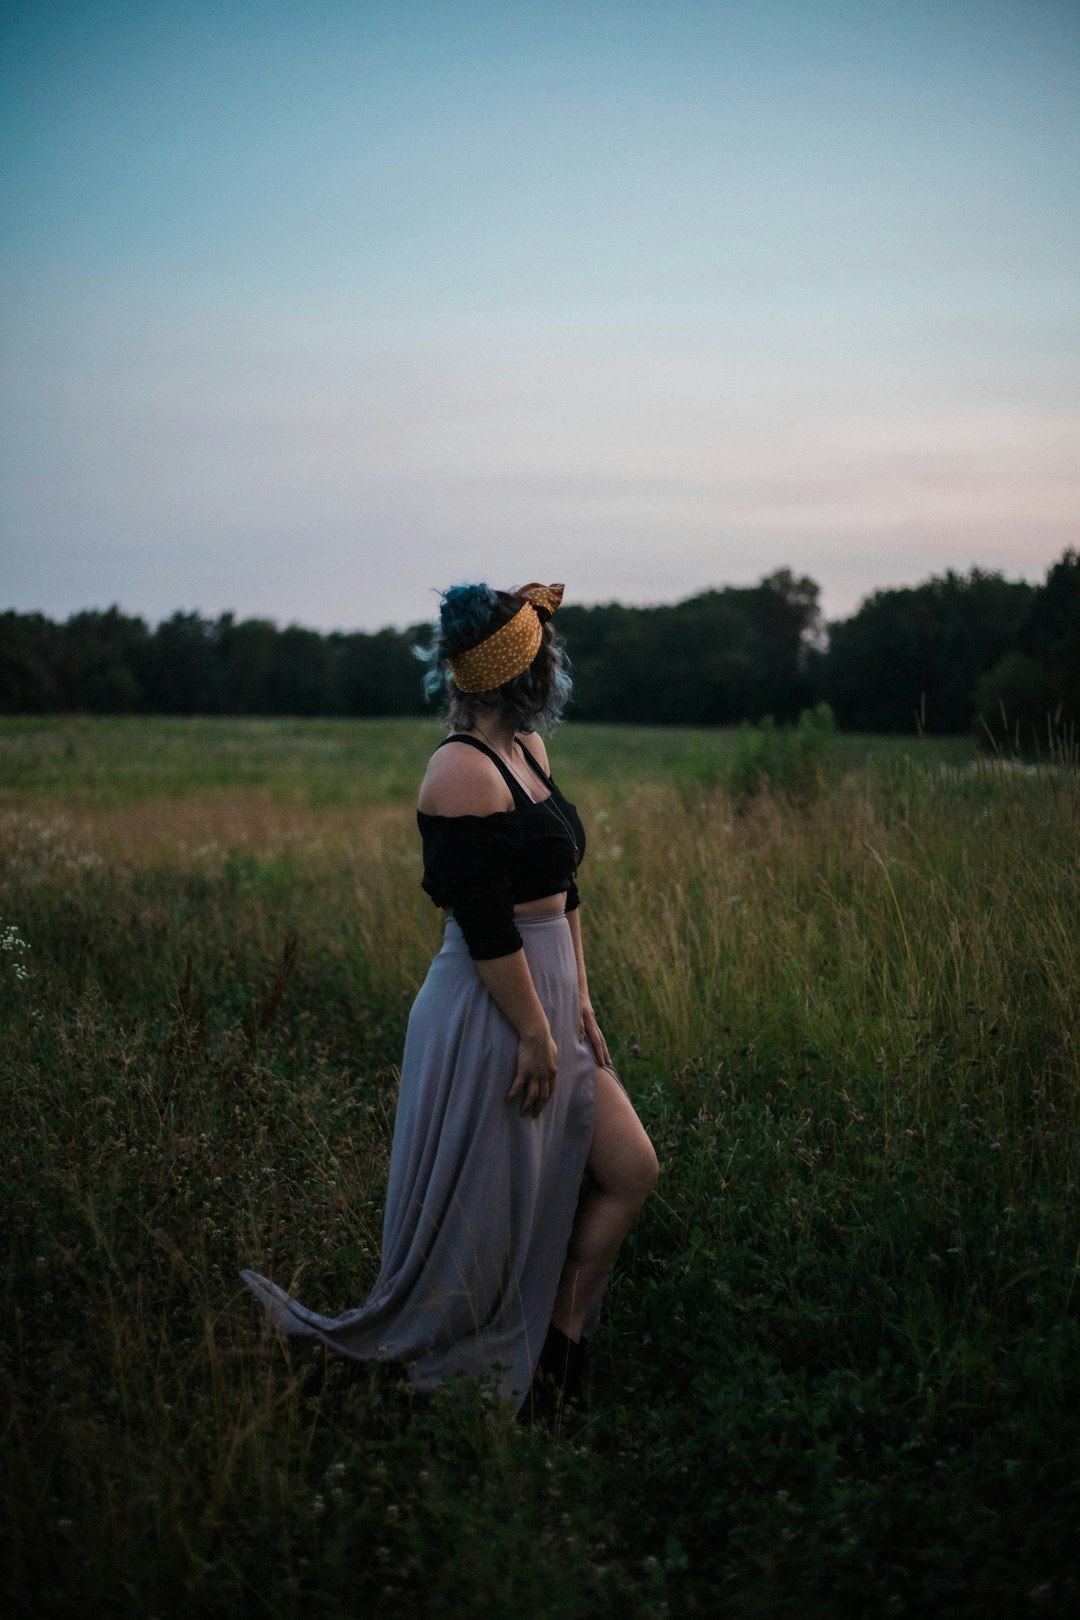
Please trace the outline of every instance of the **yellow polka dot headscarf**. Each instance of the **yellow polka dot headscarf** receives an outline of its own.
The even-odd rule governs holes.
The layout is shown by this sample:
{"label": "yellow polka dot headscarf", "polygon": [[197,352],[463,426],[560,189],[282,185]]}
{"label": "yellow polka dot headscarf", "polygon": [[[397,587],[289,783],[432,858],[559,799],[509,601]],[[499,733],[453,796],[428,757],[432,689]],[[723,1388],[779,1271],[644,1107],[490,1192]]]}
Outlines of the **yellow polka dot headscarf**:
{"label": "yellow polka dot headscarf", "polygon": [[462,693],[472,693],[494,690],[528,669],[540,648],[543,623],[554,614],[561,602],[564,589],[562,584],[545,585],[532,583],[507,593],[522,600],[522,606],[511,619],[477,645],[451,658],[449,664],[456,685]]}

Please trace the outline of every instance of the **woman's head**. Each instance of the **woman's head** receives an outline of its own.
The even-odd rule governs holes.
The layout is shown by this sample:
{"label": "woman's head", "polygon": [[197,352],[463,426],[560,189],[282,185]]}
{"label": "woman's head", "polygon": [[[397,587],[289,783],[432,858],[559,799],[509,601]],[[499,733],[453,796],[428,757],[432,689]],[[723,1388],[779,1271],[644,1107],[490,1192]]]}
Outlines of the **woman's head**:
{"label": "woman's head", "polygon": [[423,684],[429,696],[444,692],[446,719],[453,730],[470,730],[484,712],[502,711],[518,731],[551,727],[559,720],[572,692],[568,661],[550,620],[561,596],[561,587],[522,587],[520,591],[502,592],[482,583],[453,586],[443,595],[438,632],[432,646],[423,653],[430,666]]}

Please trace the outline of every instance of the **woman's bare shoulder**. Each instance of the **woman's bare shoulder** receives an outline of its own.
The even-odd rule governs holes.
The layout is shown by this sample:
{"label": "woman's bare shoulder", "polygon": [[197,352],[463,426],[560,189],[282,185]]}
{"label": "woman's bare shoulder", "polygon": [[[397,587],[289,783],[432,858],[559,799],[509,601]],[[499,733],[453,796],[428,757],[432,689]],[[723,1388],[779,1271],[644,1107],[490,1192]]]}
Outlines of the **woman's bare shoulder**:
{"label": "woman's bare shoulder", "polygon": [[429,762],[418,794],[418,808],[422,813],[442,816],[485,815],[512,809],[513,799],[495,764],[481,751],[467,745],[437,747]]}

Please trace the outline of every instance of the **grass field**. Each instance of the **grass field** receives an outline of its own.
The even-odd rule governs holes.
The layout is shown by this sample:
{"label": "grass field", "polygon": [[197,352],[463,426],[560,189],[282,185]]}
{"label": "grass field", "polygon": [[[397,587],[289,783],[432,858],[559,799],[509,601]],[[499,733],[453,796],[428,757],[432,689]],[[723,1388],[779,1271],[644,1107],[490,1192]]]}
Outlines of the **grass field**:
{"label": "grass field", "polygon": [[413,798],[434,722],[0,720],[0,986],[5,1274],[3,1513],[6,1590],[19,1613],[116,1616],[688,1616],[1067,1615],[1080,1600],[1080,1144],[1080,777],[978,758],[966,742],[833,740],[797,792],[734,790],[732,735],[568,726],[551,744],[558,777],[587,820],[582,913],[595,1000],[615,1058],[658,1148],[663,1178],[621,1253],[596,1342],[592,1418],[581,1432],[552,1439],[491,1420],[479,1402],[445,1397],[423,1406],[384,1374],[290,1350],[270,1334],[235,1271],[252,1263],[329,1312],[361,1301],[375,1276],[398,1058],[410,1000],[439,941],[440,919],[420,890]]}

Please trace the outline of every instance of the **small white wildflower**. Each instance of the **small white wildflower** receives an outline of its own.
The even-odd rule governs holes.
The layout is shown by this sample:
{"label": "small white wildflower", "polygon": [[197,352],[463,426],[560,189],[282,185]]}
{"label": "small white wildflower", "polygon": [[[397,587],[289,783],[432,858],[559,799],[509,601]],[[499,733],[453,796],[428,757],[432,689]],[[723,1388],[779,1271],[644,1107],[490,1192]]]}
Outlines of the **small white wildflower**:
{"label": "small white wildflower", "polygon": [[17,983],[24,983],[30,978],[30,971],[25,961],[25,956],[30,950],[30,945],[21,935],[16,925],[9,923],[0,930],[0,951],[5,952],[11,963],[12,974]]}

